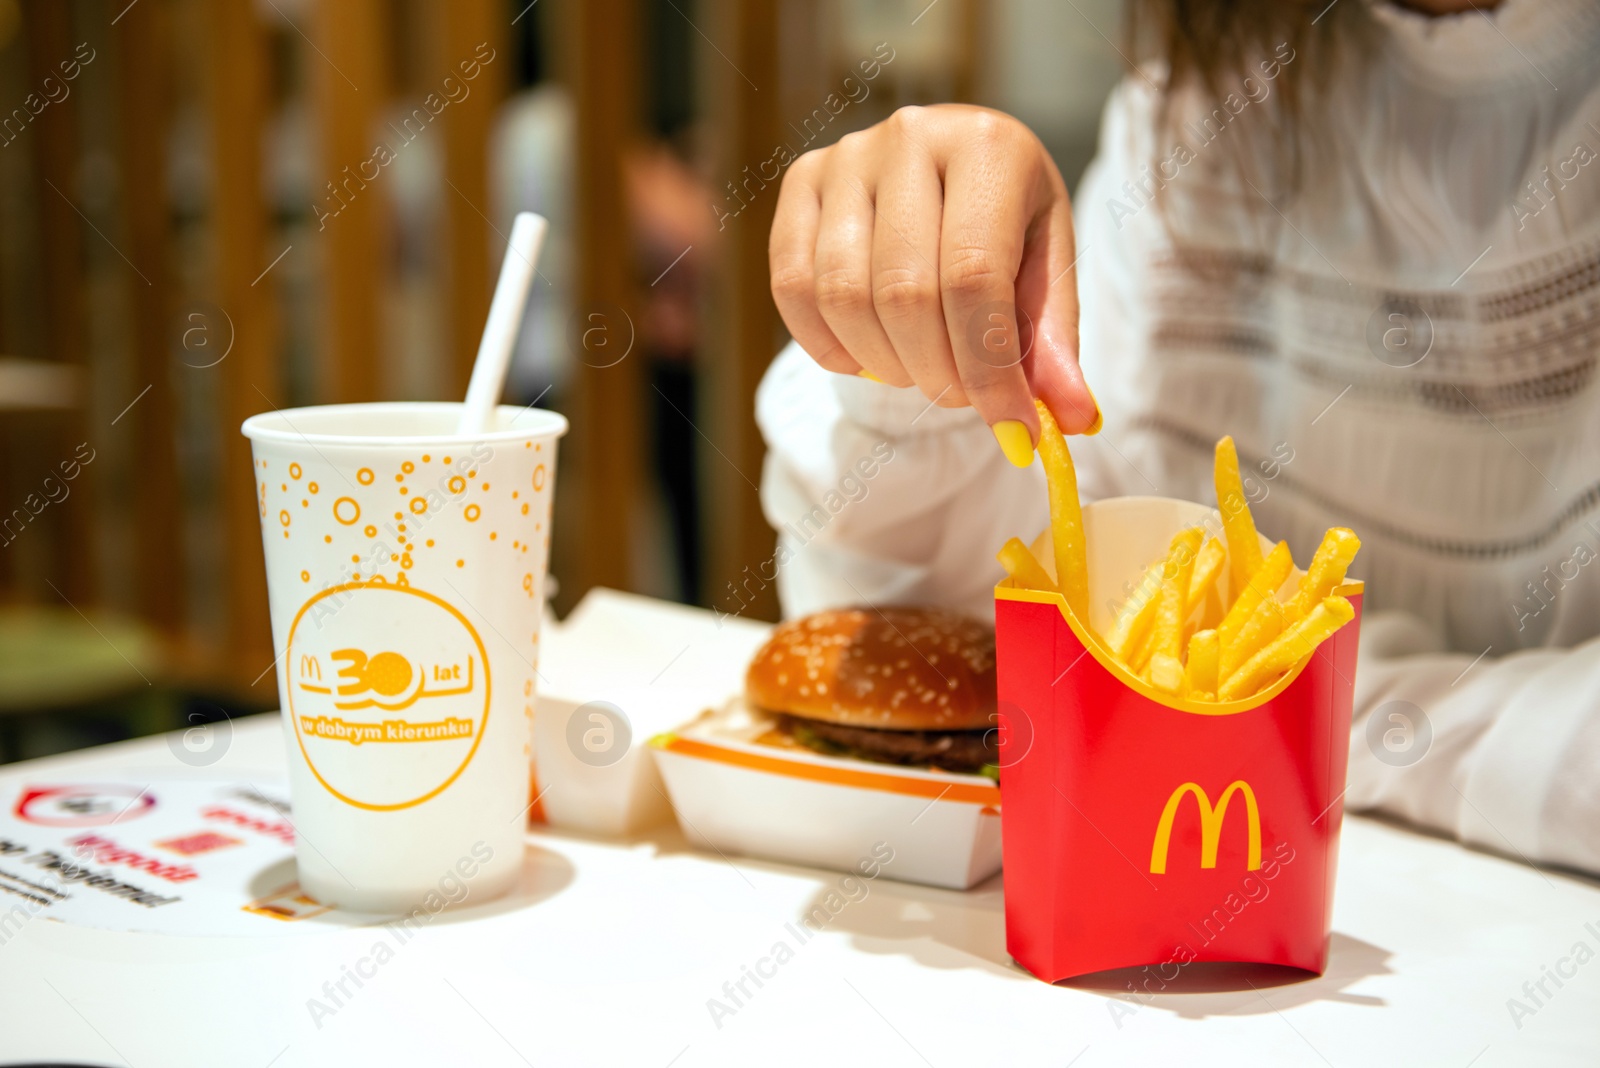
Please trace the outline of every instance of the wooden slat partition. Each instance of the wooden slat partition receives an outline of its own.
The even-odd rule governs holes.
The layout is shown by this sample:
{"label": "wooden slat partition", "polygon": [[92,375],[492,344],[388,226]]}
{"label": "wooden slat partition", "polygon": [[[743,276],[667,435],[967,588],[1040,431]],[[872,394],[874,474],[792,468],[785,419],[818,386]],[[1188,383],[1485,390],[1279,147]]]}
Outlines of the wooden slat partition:
{"label": "wooden slat partition", "polygon": [[[489,180],[489,143],[494,116],[504,98],[513,59],[507,46],[509,14],[505,4],[494,0],[457,0],[430,8],[437,51],[437,74],[429,88],[436,93],[446,76],[468,91],[467,97],[451,105],[441,124],[446,185],[442,212],[447,279],[445,338],[449,349],[445,381],[451,399],[464,396],[487,314],[495,280],[492,250],[502,248],[505,240],[491,228],[493,205]],[[477,76],[468,81],[459,64],[477,64]],[[477,58],[480,45],[486,45],[493,58],[485,64]]]}
{"label": "wooden slat partition", "polygon": [[952,73],[953,99],[962,103],[978,100],[985,87],[984,80],[986,73],[984,61],[988,44],[989,17],[977,0],[957,0],[959,8],[956,18],[957,32],[955,69]]}
{"label": "wooden slat partition", "polygon": [[[18,484],[13,469],[22,439],[14,421],[0,419],[0,519],[4,518],[11,502],[17,499],[14,490]],[[0,547],[0,606],[15,596],[19,569],[16,555],[8,544]],[[0,353],[16,355],[21,353],[19,323],[11,316],[5,299],[0,299]],[[21,61],[26,44],[19,33],[0,47],[0,63],[11,64]],[[6,210],[0,209],[0,249],[20,240]],[[0,292],[8,291],[14,283],[9,257],[0,257]]]}
{"label": "wooden slat partition", "polygon": [[[638,345],[620,362],[610,363],[610,352],[638,334],[633,293],[632,251],[623,168],[623,150],[633,142],[638,120],[639,19],[636,0],[586,0],[562,11],[576,110],[574,315],[585,327],[567,332],[574,358],[573,396],[567,407],[572,426],[563,467],[572,475],[558,508],[577,510],[572,543],[555,551],[563,611],[593,585],[629,588],[631,543],[641,485],[642,448],[641,389],[644,354]],[[590,327],[604,331],[611,349],[588,351],[581,342]]]}
{"label": "wooden slat partition", "polygon": [[[754,420],[754,392],[780,341],[780,321],[770,295],[767,246],[779,185],[772,181],[758,191],[753,183],[745,193],[748,203],[735,218],[726,219],[704,335],[708,340],[701,378],[710,401],[701,424],[715,448],[701,465],[708,477],[706,524],[709,532],[708,588],[712,607],[766,620],[778,618],[778,600],[772,577],[776,536],[762,514],[757,491],[765,448]],[[719,0],[701,7],[717,15],[708,30],[725,56],[702,53],[700,68],[709,81],[710,122],[721,131],[724,154],[714,170],[714,195],[722,197],[728,180],[738,185],[773,155],[774,147],[785,142],[780,116],[779,53],[779,0]]]}
{"label": "wooden slat partition", "polygon": [[[40,114],[24,135],[33,138],[35,190],[39,227],[39,257],[42,270],[47,357],[83,367],[86,363],[84,240],[89,228],[77,208],[79,92],[72,93]],[[47,514],[46,525],[57,523],[51,580],[72,603],[86,607],[94,604],[98,579],[92,533],[95,483],[100,473],[92,466],[84,467],[56,516]],[[31,83],[37,87],[48,77],[60,78],[59,63],[73,58],[74,46],[71,6],[54,0],[33,0],[23,9]],[[41,468],[71,456],[77,443],[88,441],[90,432],[85,412],[67,413],[41,443]]]}
{"label": "wooden slat partition", "polygon": [[172,228],[165,177],[171,106],[170,12],[167,0],[148,0],[124,12],[115,27],[121,196],[128,255],[145,277],[130,279],[134,390],[150,389],[118,422],[118,430],[129,436],[138,483],[133,534],[138,564],[134,587],[140,615],[175,638],[184,624],[183,503],[181,499],[176,446],[177,418],[169,346],[173,326],[173,287],[169,253]]}
{"label": "wooden slat partition", "polygon": [[381,49],[385,41],[380,0],[316,0],[311,6],[313,47],[304,53],[320,132],[318,179],[313,192],[326,216],[319,215],[323,253],[323,361],[328,370],[319,400],[335,403],[380,400],[381,293],[384,271],[390,257],[383,225],[384,193],[373,185],[385,178],[372,158],[377,138],[377,119],[387,95]]}
{"label": "wooden slat partition", "polygon": [[233,349],[217,367],[224,379],[222,411],[217,426],[223,458],[219,496],[227,551],[224,577],[227,615],[226,656],[228,676],[244,687],[260,676],[250,695],[269,701],[276,685],[273,673],[264,671],[273,661],[260,530],[250,449],[238,429],[247,416],[282,405],[282,377],[276,354],[276,335],[270,276],[259,285],[251,284],[281,250],[266,245],[268,216],[262,184],[262,135],[268,104],[267,33],[258,20],[255,0],[207,0],[209,119],[212,174],[211,205],[214,239],[216,303],[226,312],[234,328]]}

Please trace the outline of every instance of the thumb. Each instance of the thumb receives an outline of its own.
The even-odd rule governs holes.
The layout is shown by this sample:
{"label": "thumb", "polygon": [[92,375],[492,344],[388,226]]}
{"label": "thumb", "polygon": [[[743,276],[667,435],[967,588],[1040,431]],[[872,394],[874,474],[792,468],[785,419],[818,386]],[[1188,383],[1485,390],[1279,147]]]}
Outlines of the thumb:
{"label": "thumb", "polygon": [[1064,434],[1097,433],[1102,420],[1097,402],[1085,382],[1079,364],[1079,317],[1077,259],[1070,207],[1063,189],[1026,243],[1016,285],[1018,309],[1033,326],[1032,346],[1023,366],[1031,392],[1046,403]]}

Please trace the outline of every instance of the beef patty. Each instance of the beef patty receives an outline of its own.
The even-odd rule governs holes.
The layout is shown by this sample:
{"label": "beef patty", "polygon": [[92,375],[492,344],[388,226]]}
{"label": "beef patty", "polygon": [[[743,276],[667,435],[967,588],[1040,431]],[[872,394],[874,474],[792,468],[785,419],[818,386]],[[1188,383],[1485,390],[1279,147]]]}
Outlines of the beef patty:
{"label": "beef patty", "polygon": [[997,733],[992,730],[887,730],[850,726],[777,713],[777,728],[808,748],[827,754],[909,766],[930,766],[953,772],[980,773],[986,765],[998,764]]}

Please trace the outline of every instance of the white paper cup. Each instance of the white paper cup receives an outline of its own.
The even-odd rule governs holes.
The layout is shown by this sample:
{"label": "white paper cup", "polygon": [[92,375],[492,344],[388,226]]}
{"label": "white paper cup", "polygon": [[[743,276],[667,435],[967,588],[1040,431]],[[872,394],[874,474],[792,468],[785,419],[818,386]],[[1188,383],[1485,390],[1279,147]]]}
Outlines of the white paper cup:
{"label": "white paper cup", "polygon": [[403,912],[436,898],[483,900],[507,891],[520,869],[529,794],[529,751],[557,440],[568,428],[564,417],[543,410],[499,407],[482,435],[456,436],[459,403],[388,403],[301,408],[256,415],[241,428],[252,443],[280,695],[286,728],[301,889],[320,902],[368,912]]}

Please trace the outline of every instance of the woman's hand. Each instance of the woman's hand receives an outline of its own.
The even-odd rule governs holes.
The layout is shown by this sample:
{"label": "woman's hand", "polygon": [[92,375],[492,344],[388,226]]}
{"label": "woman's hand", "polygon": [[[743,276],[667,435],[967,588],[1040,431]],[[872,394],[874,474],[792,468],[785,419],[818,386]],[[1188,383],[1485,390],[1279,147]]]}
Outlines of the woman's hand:
{"label": "woman's hand", "polygon": [[1067,189],[1040,140],[1018,120],[991,110],[962,105],[902,108],[884,122],[796,159],[783,181],[769,248],[772,292],[794,339],[823,367],[842,374],[868,374],[892,386],[917,386],[931,402],[944,407],[973,406],[991,427],[1011,462],[1026,467],[1040,432],[1032,395],[1044,400],[1065,433],[1096,431],[1100,420],[1097,404],[1084,383],[1077,361],[1078,310],[1073,230]]}

